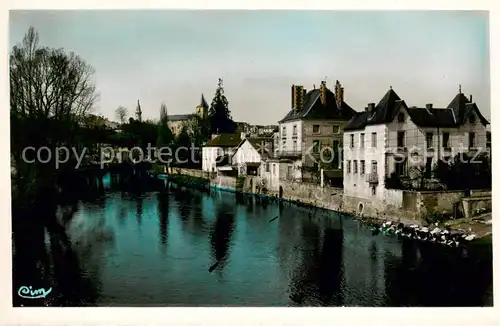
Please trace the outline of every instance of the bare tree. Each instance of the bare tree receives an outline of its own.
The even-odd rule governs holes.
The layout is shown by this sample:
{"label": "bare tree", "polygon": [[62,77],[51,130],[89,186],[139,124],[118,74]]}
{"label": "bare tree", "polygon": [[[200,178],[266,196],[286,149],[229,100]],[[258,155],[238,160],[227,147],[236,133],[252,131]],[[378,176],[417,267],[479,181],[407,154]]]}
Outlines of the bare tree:
{"label": "bare tree", "polygon": [[[11,127],[11,153],[14,159],[14,164],[19,178],[24,179],[36,178],[32,171],[37,169],[37,164],[30,164],[23,161],[21,156],[24,148],[28,146],[47,146],[52,148],[61,145],[67,145],[75,139],[74,132],[84,117],[91,113],[98,96],[93,78],[94,69],[74,53],[67,53],[63,50],[39,46],[39,34],[31,26],[20,44],[14,46],[10,54],[10,105]],[[54,164],[46,164],[40,168],[47,169]]]}
{"label": "bare tree", "polygon": [[128,115],[128,111],[125,107],[121,106],[117,108],[115,112],[119,120],[122,124],[125,123],[127,115]]}

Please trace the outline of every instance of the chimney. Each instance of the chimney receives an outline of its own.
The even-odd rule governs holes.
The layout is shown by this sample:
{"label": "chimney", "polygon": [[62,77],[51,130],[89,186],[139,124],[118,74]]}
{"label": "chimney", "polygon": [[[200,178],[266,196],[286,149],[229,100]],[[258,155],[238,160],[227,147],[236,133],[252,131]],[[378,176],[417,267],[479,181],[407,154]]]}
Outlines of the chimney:
{"label": "chimney", "polygon": [[297,86],[293,85],[291,87],[291,106],[292,110],[295,110],[296,108],[296,87]]}
{"label": "chimney", "polygon": [[342,103],[344,99],[344,90],[343,86],[342,88],[340,83],[337,79],[335,86],[335,95],[337,108],[341,108]]}
{"label": "chimney", "polygon": [[326,82],[324,81],[322,81],[320,87],[320,99],[322,104],[325,105],[326,105]]}
{"label": "chimney", "polygon": [[298,110],[302,109],[304,99],[303,94],[303,86],[296,86],[296,109]]}
{"label": "chimney", "polygon": [[472,94],[470,94],[470,97],[469,102],[472,103]]}
{"label": "chimney", "polygon": [[241,132],[240,136],[241,140],[244,140],[246,137],[246,133],[245,132]]}
{"label": "chimney", "polygon": [[365,112],[368,112],[368,107],[365,107]]}
{"label": "chimney", "polygon": [[431,110],[433,108],[433,104],[432,103],[428,103],[427,105],[426,103],[426,108],[427,110]]}
{"label": "chimney", "polygon": [[375,103],[368,103],[368,112],[372,112],[373,111],[375,107]]}

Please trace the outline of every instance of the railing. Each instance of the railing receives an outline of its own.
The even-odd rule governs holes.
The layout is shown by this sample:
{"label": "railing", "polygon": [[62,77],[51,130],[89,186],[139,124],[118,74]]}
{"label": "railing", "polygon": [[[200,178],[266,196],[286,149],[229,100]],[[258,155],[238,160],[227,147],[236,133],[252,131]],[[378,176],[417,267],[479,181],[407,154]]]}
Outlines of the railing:
{"label": "railing", "polygon": [[378,174],[376,173],[368,173],[370,174],[366,174],[366,182],[367,182],[371,184],[378,184],[379,182]]}
{"label": "railing", "polygon": [[274,154],[278,157],[301,157],[302,155],[302,151],[300,150],[290,150],[286,151],[278,151]]}

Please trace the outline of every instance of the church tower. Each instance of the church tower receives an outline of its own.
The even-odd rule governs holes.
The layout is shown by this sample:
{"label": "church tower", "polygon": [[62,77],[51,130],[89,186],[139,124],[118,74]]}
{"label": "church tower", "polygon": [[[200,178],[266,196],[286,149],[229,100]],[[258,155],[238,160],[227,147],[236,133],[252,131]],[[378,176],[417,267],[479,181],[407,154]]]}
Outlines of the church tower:
{"label": "church tower", "polygon": [[196,113],[200,118],[205,119],[208,117],[208,111],[209,107],[207,103],[204,98],[204,96],[202,93],[200,104],[199,103],[196,107]]}
{"label": "church tower", "polygon": [[137,103],[136,112],[136,119],[140,122],[142,122],[142,114],[141,107],[138,99]]}

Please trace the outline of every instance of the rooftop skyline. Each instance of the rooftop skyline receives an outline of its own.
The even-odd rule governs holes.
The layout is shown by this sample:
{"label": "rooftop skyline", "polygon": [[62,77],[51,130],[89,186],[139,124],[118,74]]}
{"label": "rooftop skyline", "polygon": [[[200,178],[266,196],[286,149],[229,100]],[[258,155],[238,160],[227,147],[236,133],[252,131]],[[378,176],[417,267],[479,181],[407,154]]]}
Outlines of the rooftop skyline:
{"label": "rooftop skyline", "polygon": [[158,118],[161,103],[165,102],[170,114],[193,113],[203,92],[209,106],[217,85],[218,78],[222,78],[233,119],[256,124],[276,124],[290,109],[290,88],[292,84],[303,85],[308,91],[325,79],[328,87],[333,91],[335,81],[339,80],[345,89],[344,100],[357,111],[362,111],[369,102],[378,102],[391,86],[409,106],[423,106],[431,102],[436,107],[446,107],[461,87],[467,98],[470,93],[486,118],[490,119],[488,12],[446,11],[406,12],[362,11],[352,12],[330,11],[171,11],[167,10],[81,11],[10,11],[10,47],[20,42],[30,25],[39,31],[41,44],[75,52],[96,69],[96,84],[101,96],[95,112],[116,121],[115,110],[118,106],[126,106],[129,116],[134,116],[136,105],[140,99],[143,119]]}

